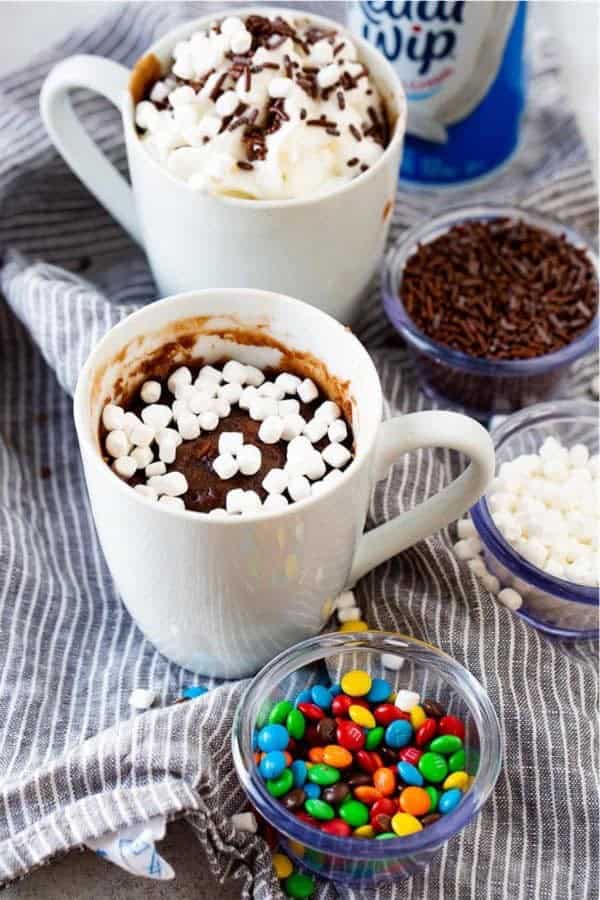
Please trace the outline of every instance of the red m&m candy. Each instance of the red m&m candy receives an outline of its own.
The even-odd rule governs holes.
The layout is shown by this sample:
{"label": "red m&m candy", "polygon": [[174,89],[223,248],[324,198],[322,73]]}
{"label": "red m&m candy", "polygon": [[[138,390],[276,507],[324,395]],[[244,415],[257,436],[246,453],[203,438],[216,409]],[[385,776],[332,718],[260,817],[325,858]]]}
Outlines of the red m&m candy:
{"label": "red m&m candy", "polygon": [[465,735],[465,727],[462,721],[453,715],[446,715],[439,720],[439,733],[445,735],[454,735],[464,741]]}

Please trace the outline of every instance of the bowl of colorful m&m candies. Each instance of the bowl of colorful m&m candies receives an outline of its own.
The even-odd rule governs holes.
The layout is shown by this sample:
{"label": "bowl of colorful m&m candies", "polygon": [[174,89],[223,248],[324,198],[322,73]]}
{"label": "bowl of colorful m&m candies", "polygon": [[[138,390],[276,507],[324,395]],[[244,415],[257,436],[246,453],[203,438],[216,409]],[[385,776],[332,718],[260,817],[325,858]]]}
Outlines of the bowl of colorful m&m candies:
{"label": "bowl of colorful m&m candies", "polygon": [[462,830],[480,810],[493,788],[501,768],[503,744],[498,720],[490,700],[478,681],[462,666],[440,650],[415,639],[384,632],[324,634],[288,649],[264,667],[252,681],[238,708],[233,729],[233,754],[237,772],[251,804],[278,835],[280,867],[284,891],[290,896],[310,896],[314,874],[343,883],[365,886],[409,877],[425,867],[453,835]]}

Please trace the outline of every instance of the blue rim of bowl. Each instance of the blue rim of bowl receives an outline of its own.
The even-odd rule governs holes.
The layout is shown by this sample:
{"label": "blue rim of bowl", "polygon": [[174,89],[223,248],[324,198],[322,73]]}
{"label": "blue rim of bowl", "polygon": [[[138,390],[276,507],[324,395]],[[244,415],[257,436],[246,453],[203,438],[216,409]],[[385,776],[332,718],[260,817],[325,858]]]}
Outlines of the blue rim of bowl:
{"label": "blue rim of bowl", "polygon": [[[524,558],[506,541],[497,528],[494,522],[484,494],[470,511],[474,525],[483,544],[510,572],[540,590],[565,600],[584,603],[593,606],[598,606],[600,601],[600,588],[576,584],[547,574]],[[522,427],[530,425],[547,414],[560,415],[560,411],[564,410],[565,416],[572,414],[573,403],[567,400],[536,404],[509,416],[496,428],[492,430],[491,435],[495,448],[501,442],[508,432],[514,433],[516,427]],[[598,416],[597,404],[592,401],[578,401],[582,403],[589,403],[591,415]],[[523,614],[533,623],[537,625],[539,621],[529,614]],[[563,634],[562,629],[552,633]]]}
{"label": "blue rim of bowl", "polygon": [[[321,634],[283,651],[257,674],[243,694],[235,714],[232,730],[232,745],[235,768],[246,794],[259,813],[269,824],[288,838],[299,842],[313,850],[363,861],[391,861],[423,851],[435,851],[459,832],[479,813],[495,787],[502,765],[504,753],[504,741],[498,718],[487,692],[475,677],[458,662],[437,648],[420,640],[396,633],[375,631],[371,632]],[[298,648],[309,650],[314,646],[316,652],[302,664],[307,665],[323,658],[322,650],[324,645],[333,652],[345,646],[361,649],[372,639],[390,637],[406,645],[417,645],[432,654],[451,660],[477,704],[486,708],[486,713],[496,724],[495,746],[496,756],[493,766],[490,757],[487,787],[474,791],[480,771],[476,774],[473,786],[456,809],[422,831],[408,836],[384,840],[369,840],[331,835],[301,821],[276,801],[267,791],[255,765],[248,772],[239,738],[241,713],[244,709],[257,679],[282,666],[289,652]],[[392,644],[385,652],[395,653]],[[292,669],[285,677],[297,669]]]}
{"label": "blue rim of bowl", "polygon": [[572,227],[534,210],[514,205],[484,204],[448,207],[432,218],[421,222],[406,233],[399,243],[393,245],[384,257],[381,268],[381,285],[383,306],[390,323],[412,347],[439,362],[460,370],[483,376],[523,377],[546,373],[556,368],[567,366],[596,346],[599,323],[598,310],[587,328],[571,342],[557,351],[530,359],[502,360],[490,360],[472,356],[433,341],[417,328],[408,314],[401,299],[402,273],[407,260],[414,252],[418,243],[426,243],[457,225],[467,221],[489,221],[500,218],[520,218],[529,223],[552,233],[564,234],[570,243],[585,250],[596,270],[600,272],[599,260],[588,241]]}

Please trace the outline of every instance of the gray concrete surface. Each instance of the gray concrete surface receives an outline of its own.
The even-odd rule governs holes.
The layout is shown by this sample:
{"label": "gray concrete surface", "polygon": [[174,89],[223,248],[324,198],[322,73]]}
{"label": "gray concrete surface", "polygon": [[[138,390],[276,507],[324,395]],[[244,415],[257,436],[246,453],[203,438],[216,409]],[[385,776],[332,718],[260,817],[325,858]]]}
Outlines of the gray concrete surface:
{"label": "gray concrete surface", "polygon": [[219,884],[211,875],[206,858],[197,840],[183,823],[173,823],[160,847],[161,854],[174,867],[176,879],[167,883],[136,878],[97,857],[91,852],[74,852],[63,858],[34,872],[28,877],[7,887],[2,894],[2,900],[139,900],[218,900],[239,900],[240,890],[234,882]]}

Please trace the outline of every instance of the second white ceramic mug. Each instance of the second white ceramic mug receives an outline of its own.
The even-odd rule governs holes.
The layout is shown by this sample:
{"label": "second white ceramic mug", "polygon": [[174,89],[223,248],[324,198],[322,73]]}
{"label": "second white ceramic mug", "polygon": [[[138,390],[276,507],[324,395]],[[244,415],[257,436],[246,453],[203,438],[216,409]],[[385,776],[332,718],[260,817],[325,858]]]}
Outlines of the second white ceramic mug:
{"label": "second white ceramic mug", "polygon": [[[146,636],[166,655],[191,670],[215,676],[239,677],[253,672],[284,648],[319,631],[331,613],[335,597],[373,567],[462,515],[482,495],[494,473],[494,452],[489,435],[477,422],[455,413],[439,411],[413,413],[381,423],[383,401],[378,375],[366,350],[347,328],[313,307],[281,295],[255,290],[205,290],[172,297],[146,306],[109,331],[92,352],[78,380],[74,404],[75,420],[94,517],[107,561],[123,600]],[[353,423],[356,456],[339,481],[307,500],[289,505],[284,511],[221,519],[190,511],[171,510],[145,498],[118,478],[101,457],[99,425],[103,404],[145,381],[153,359],[167,344],[169,348],[169,366],[200,358],[210,362],[228,357],[265,367],[273,364],[314,378],[344,407]],[[404,453],[424,447],[447,447],[463,452],[472,462],[459,478],[423,504],[362,535],[373,485]]]}
{"label": "second white ceramic mug", "polygon": [[[161,295],[199,288],[214,287],[255,287],[302,297],[345,323],[350,321],[383,251],[393,209],[406,119],[406,103],[402,86],[391,64],[371,45],[356,36],[350,36],[384,98],[391,126],[391,141],[378,162],[351,182],[324,195],[283,201],[265,201],[216,196],[190,188],[152,158],[140,142],[134,123],[134,103],[128,86],[131,74],[124,66],[98,56],[76,56],[63,61],[52,70],[42,88],[40,103],[42,116],[53,143],[78,176],[137,242],[144,246]],[[114,169],[82,127],[73,110],[68,91],[81,86],[104,95],[121,110],[132,186]],[[175,44],[214,20],[214,15],[185,24],[167,34],[147,50],[166,65]],[[341,29],[339,23],[279,7],[237,10],[243,16],[255,12],[306,17],[325,28]]]}

